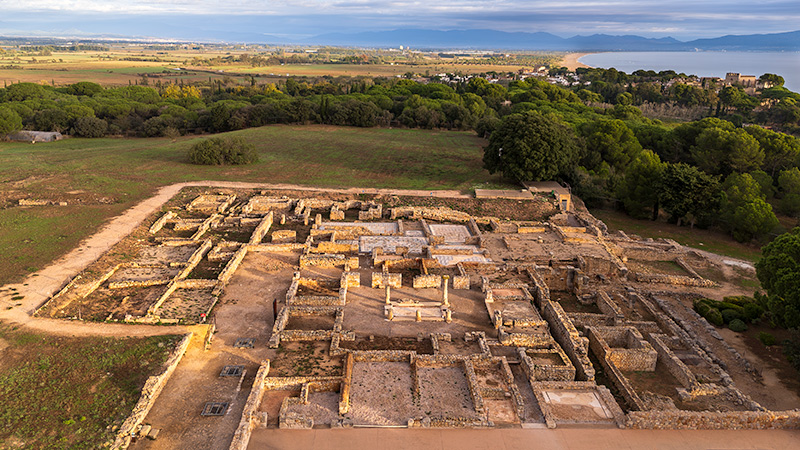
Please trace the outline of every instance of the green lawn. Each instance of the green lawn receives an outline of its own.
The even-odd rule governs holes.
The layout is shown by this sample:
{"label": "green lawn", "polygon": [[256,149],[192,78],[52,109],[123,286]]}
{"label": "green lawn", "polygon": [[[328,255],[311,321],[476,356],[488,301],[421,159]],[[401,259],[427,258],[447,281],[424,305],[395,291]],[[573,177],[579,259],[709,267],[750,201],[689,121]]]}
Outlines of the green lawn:
{"label": "green lawn", "polygon": [[148,376],[159,373],[170,352],[178,341],[179,336],[164,336],[148,338],[70,338],[32,334],[13,330],[7,325],[0,325],[0,342],[8,345],[0,359],[3,363],[0,367],[0,448],[52,449],[96,449],[113,440],[116,429],[130,413],[139,398],[141,389]]}
{"label": "green lawn", "polygon": [[754,262],[760,258],[761,254],[760,246],[755,245],[743,244],[736,241],[729,235],[720,231],[696,228],[691,229],[687,226],[680,227],[660,221],[642,220],[634,219],[621,212],[603,209],[592,209],[591,213],[596,217],[606,223],[610,231],[622,230],[628,234],[635,234],[645,238],[668,238],[685,245],[736,258]]}
{"label": "green lawn", "polygon": [[[300,184],[329,187],[389,187],[409,189],[449,189],[468,190],[477,184],[501,185],[499,177],[490,175],[481,167],[482,147],[486,143],[471,132],[462,132],[316,126],[285,126],[279,125],[239,131],[231,134],[242,136],[256,147],[261,157],[260,163],[247,166],[195,166],[187,163],[185,152],[199,136],[184,137],[175,142],[165,139],[68,139],[53,143],[0,143],[0,193],[6,200],[0,212],[0,247],[4,256],[0,261],[0,284],[17,281],[75,247],[79,241],[95,232],[103,222],[153,194],[158,187],[182,181],[218,180]],[[55,199],[69,192],[86,200],[84,204],[20,208],[9,201],[24,195],[34,198]]]}

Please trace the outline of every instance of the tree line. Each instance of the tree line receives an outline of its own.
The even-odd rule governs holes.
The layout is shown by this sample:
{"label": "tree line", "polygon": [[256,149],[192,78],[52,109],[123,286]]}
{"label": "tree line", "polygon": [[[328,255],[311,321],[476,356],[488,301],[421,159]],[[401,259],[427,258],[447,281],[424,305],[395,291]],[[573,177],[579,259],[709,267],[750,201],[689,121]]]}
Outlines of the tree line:
{"label": "tree line", "polygon": [[[613,105],[587,97],[587,85],[565,88],[532,78],[499,84],[477,76],[459,83],[423,83],[399,78],[322,78],[316,79],[288,79],[278,84],[258,84],[252,77],[248,86],[214,81],[204,85],[170,84],[155,86],[104,87],[96,83],[82,82],[62,87],[17,82],[0,90],[0,135],[20,129],[57,131],[83,137],[122,136],[176,136],[189,133],[216,133],[280,123],[315,123],[364,127],[393,126],[433,129],[473,130],[490,140],[483,159],[487,168],[514,180],[560,179],[569,183],[588,204],[615,203],[634,217],[658,217],[663,211],[671,221],[692,226],[720,225],[741,241],[767,238],[779,229],[774,210],[793,216],[800,215],[800,142],[793,136],[758,126],[747,126],[728,115],[681,123],[666,123],[643,116],[633,93],[608,91],[604,96],[615,95]],[[600,82],[624,84],[659,77],[669,80],[675,73],[625,75],[611,70],[593,72],[592,89],[603,90]],[[781,101],[791,103],[793,96]]]}

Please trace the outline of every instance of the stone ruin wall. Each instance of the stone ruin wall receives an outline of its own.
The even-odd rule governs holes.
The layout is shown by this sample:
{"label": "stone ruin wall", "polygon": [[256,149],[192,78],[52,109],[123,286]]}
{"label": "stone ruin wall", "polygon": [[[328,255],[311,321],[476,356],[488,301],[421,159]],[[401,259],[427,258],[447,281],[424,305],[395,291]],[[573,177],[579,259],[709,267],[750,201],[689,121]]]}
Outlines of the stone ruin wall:
{"label": "stone ruin wall", "polygon": [[262,427],[266,426],[268,417],[266,412],[260,412],[259,407],[267,390],[265,388],[265,379],[267,378],[270,367],[270,360],[265,360],[260,366],[253,382],[252,388],[245,404],[241,419],[232,440],[228,450],[246,450],[253,430],[258,427]]}
{"label": "stone ruin wall", "polygon": [[184,336],[170,356],[165,365],[165,369],[161,374],[149,377],[146,381],[139,399],[132,411],[120,427],[116,434],[115,441],[110,447],[115,450],[128,448],[132,440],[134,434],[147,415],[185,353],[191,341],[193,334],[189,333]]}

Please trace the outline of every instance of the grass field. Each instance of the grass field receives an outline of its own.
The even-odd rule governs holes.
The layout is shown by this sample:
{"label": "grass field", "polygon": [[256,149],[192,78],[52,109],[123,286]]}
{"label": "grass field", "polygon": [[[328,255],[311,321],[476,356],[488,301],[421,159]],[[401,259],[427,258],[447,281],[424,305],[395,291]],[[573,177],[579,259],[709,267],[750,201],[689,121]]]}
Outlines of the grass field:
{"label": "grass field", "polygon": [[610,231],[622,230],[629,234],[635,234],[645,238],[668,238],[685,245],[732,257],[754,262],[761,257],[760,246],[752,244],[743,244],[736,241],[729,235],[720,231],[685,227],[680,227],[660,221],[642,220],[634,219],[621,212],[603,209],[592,209],[591,213],[596,217],[606,223]]}
{"label": "grass field", "polygon": [[[0,284],[20,280],[76,246],[80,240],[94,233],[105,220],[117,215],[137,202],[152,195],[158,187],[182,181],[217,180],[302,184],[329,187],[389,187],[411,189],[451,189],[468,190],[478,184],[503,185],[501,180],[488,174],[482,167],[482,146],[486,142],[470,132],[431,131],[394,129],[367,129],[320,126],[272,126],[234,132],[254,144],[262,159],[254,165],[212,167],[191,165],[186,161],[185,152],[198,137],[184,137],[173,143],[167,139],[69,139],[53,143],[0,143],[0,217],[0,245],[4,258],[0,258]],[[68,201],[69,206],[14,207],[19,198],[37,198]]]}
{"label": "grass field", "polygon": [[2,353],[0,368],[0,448],[49,449],[97,449],[114,437],[114,431],[128,415],[139,398],[141,389],[148,376],[158,373],[178,339],[178,335],[147,338],[68,338],[25,333],[0,323],[0,348],[7,346]]}
{"label": "grass field", "polygon": [[415,64],[292,64],[256,67],[246,64],[231,64],[193,67],[197,58],[209,59],[247,53],[244,49],[227,52],[207,51],[203,52],[183,51],[156,52],[133,49],[115,49],[108,52],[85,51],[81,52],[54,52],[48,56],[40,56],[33,54],[0,54],[0,81],[5,83],[28,82],[51,84],[60,86],[88,80],[105,85],[125,85],[138,82],[144,73],[159,73],[179,68],[191,68],[220,73],[200,72],[169,74],[161,79],[166,82],[180,80],[191,82],[206,82],[210,76],[215,79],[228,75],[232,76],[241,75],[240,83],[249,83],[249,75],[261,75],[260,81],[275,82],[281,77],[292,76],[298,77],[347,76],[391,77],[411,72],[420,74],[453,73],[516,72],[525,66],[514,65],[482,64],[479,60],[469,64],[455,64],[450,60],[426,58]]}

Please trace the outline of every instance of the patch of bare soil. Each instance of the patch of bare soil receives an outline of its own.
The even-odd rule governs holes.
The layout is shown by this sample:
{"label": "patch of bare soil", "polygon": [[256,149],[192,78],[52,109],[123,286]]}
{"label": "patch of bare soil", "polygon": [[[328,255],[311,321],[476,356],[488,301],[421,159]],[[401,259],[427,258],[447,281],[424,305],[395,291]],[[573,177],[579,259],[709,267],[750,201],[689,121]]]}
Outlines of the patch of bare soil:
{"label": "patch of bare soil", "polygon": [[360,337],[353,341],[341,341],[340,347],[352,350],[398,350],[415,351],[419,354],[433,354],[433,349],[431,341],[427,338],[420,341],[415,338],[407,337],[390,337],[375,335],[372,339]]}
{"label": "patch of bare soil", "polygon": [[[734,332],[728,329],[717,330],[731,346],[732,346],[750,362],[760,375],[760,382],[774,397],[774,406],[769,409],[782,410],[800,408],[800,375],[791,365],[783,354],[781,345],[765,347],[756,337],[760,329],[752,327],[747,332],[741,333]],[[778,335],[778,343],[782,340],[780,336],[780,330],[770,330],[768,331]]]}
{"label": "patch of bare soil", "polygon": [[314,428],[325,428],[330,426],[331,422],[338,418],[339,414],[339,398],[340,394],[337,392],[315,392],[308,395],[308,404],[304,405],[293,405],[289,407],[289,411],[298,413],[305,417],[313,418]]}
{"label": "patch of bare soil", "polygon": [[270,376],[276,377],[297,376],[342,376],[342,358],[329,356],[330,341],[296,341],[294,342],[282,342],[277,351],[277,356],[271,361]]}
{"label": "patch of bare soil", "polygon": [[792,377],[786,378],[778,374],[770,364],[765,363],[759,356],[761,352],[752,351],[734,332],[726,329],[717,329],[718,333],[733,347],[748,360],[753,362],[755,368],[762,370],[760,375],[748,371],[744,365],[737,359],[720,340],[710,334],[708,330],[689,311],[692,307],[690,301],[672,303],[675,311],[691,328],[687,331],[693,336],[706,342],[715,354],[726,366],[728,372],[738,389],[766,408],[772,410],[786,410],[800,407],[800,396],[785,384],[784,379],[797,379]]}
{"label": "patch of bare soil", "polygon": [[474,216],[490,216],[502,219],[528,221],[543,221],[558,212],[554,203],[538,196],[531,200],[491,199],[419,197],[402,196],[389,198],[384,206],[391,207],[400,206],[445,207],[464,212]]}
{"label": "patch of bare soil", "polygon": [[298,390],[270,390],[265,393],[259,407],[259,411],[267,412],[268,418],[268,425],[277,427],[279,423],[279,414],[282,403],[285,398],[292,397],[299,397],[300,391]]}
{"label": "patch of bare soil", "polygon": [[467,342],[462,339],[454,339],[451,341],[439,341],[439,351],[441,354],[464,355],[481,354],[481,349],[477,342],[478,341]]}
{"label": "patch of bare soil", "polygon": [[435,416],[440,415],[477,418],[478,416],[474,409],[470,394],[466,376],[460,367],[417,367],[420,395],[420,409],[425,415]]}
{"label": "patch of bare soil", "polygon": [[333,315],[329,315],[327,316],[312,316],[290,317],[285,328],[293,330],[305,330],[309,331],[318,330],[332,330],[335,322]]}

